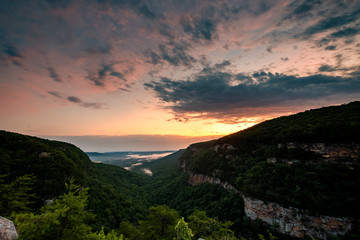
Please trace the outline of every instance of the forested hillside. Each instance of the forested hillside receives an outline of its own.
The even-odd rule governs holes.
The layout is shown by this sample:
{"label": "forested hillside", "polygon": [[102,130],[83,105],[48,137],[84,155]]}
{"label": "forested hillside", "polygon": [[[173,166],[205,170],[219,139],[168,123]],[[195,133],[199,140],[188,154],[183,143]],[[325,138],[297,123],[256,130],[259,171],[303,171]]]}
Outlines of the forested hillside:
{"label": "forested hillside", "polygon": [[346,105],[321,108],[267,121],[247,129],[213,141],[194,144],[188,147],[179,159],[179,166],[184,170],[193,174],[200,174],[214,178],[230,184],[241,192],[243,196],[280,204],[284,207],[293,207],[301,209],[314,216],[321,214],[331,216],[349,217],[359,219],[360,213],[360,102],[354,102]]}
{"label": "forested hillside", "polygon": [[[35,196],[30,198],[28,208],[35,211],[42,207],[46,200],[50,201],[56,198],[65,192],[65,185],[72,177],[78,185],[90,188],[89,193],[89,202],[88,207],[97,217],[91,222],[95,229],[100,230],[102,226],[107,230],[118,227],[119,222],[125,219],[135,223],[140,219],[144,217],[148,206],[145,194],[141,187],[144,184],[143,177],[115,166],[92,163],[84,152],[75,146],[67,143],[42,139],[4,131],[0,131],[0,174],[3,184],[8,184],[16,182],[20,178],[24,176],[28,178],[33,182],[30,193]],[[0,205],[0,211],[2,215],[11,213],[7,206],[12,200],[10,195],[7,201],[2,201],[2,205]]]}

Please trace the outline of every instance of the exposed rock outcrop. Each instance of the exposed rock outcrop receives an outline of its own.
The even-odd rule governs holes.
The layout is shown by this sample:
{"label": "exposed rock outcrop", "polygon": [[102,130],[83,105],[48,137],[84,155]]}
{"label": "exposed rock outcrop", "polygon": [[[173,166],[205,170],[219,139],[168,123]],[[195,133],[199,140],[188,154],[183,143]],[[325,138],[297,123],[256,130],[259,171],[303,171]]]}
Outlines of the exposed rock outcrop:
{"label": "exposed rock outcrop", "polygon": [[342,235],[350,231],[354,220],[350,218],[340,217],[318,216],[311,216],[305,213],[302,213],[299,209],[293,208],[285,208],[276,203],[266,203],[260,200],[244,197],[244,205],[246,216],[253,220],[259,219],[273,226],[276,226],[280,232],[300,238],[304,238],[305,234],[318,239],[327,239],[329,234],[334,235]]}
{"label": "exposed rock outcrop", "polygon": [[239,194],[239,196],[243,198],[244,202],[244,209],[246,216],[253,220],[259,219],[277,228],[281,233],[304,239],[305,234],[318,239],[328,239],[328,235],[341,235],[345,234],[351,230],[354,220],[355,219],[343,217],[317,216],[312,216],[301,210],[296,208],[286,208],[276,203],[266,202],[256,199],[245,197],[242,193],[227,182],[222,182],[219,178],[211,177],[201,174],[196,174],[190,173],[189,183],[192,185],[198,185],[204,183],[218,184],[227,190]]}
{"label": "exposed rock outcrop", "polygon": [[[343,164],[349,166],[350,168],[354,165],[360,165],[360,144],[354,143],[341,144],[327,143],[295,143],[291,142],[286,144],[278,144],[278,149],[284,148],[293,149],[297,148],[302,149],[309,152],[315,153],[318,157],[314,160],[306,161],[307,163],[316,164],[324,162]],[[274,163],[279,162],[290,164],[301,162],[297,159],[279,159],[274,157],[270,157],[266,160],[270,163]]]}
{"label": "exposed rock outcrop", "polygon": [[243,195],[238,190],[233,187],[233,186],[226,182],[221,182],[221,180],[217,178],[211,177],[201,174],[190,174],[190,176],[189,183],[194,186],[197,185],[204,183],[208,183],[221,185],[223,188],[231,192],[233,192]]}
{"label": "exposed rock outcrop", "polygon": [[0,239],[3,240],[14,240],[18,238],[18,234],[14,224],[13,222],[5,218],[1,217],[0,218]]}

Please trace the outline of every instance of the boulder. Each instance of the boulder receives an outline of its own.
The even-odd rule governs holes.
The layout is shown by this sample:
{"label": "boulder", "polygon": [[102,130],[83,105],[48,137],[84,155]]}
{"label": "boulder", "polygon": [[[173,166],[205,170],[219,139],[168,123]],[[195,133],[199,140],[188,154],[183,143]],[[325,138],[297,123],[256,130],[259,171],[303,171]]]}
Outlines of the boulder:
{"label": "boulder", "polygon": [[14,240],[18,238],[18,234],[14,224],[13,222],[5,218],[1,217],[0,218],[0,239],[3,240]]}

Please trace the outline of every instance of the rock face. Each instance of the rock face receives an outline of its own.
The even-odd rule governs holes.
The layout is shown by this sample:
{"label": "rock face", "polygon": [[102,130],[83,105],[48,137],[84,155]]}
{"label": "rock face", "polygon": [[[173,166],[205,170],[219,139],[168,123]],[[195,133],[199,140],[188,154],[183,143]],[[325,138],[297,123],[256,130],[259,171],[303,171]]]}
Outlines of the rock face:
{"label": "rock face", "polygon": [[14,224],[13,223],[13,222],[5,218],[1,217],[0,218],[0,239],[3,240],[14,240],[18,238],[18,234]]}
{"label": "rock face", "polygon": [[252,220],[259,219],[269,224],[278,228],[280,232],[299,238],[303,238],[305,234],[318,239],[327,239],[329,234],[334,235],[342,235],[351,230],[353,219],[349,218],[345,218],[324,216],[312,216],[302,213],[299,209],[293,208],[285,208],[276,203],[266,203],[260,200],[244,197],[244,206],[246,215]]}
{"label": "rock face", "polygon": [[351,230],[354,220],[353,218],[321,216],[311,216],[296,208],[287,208],[283,207],[279,204],[270,202],[266,203],[260,200],[246,197],[243,194],[228,183],[223,183],[220,179],[199,174],[190,173],[189,183],[192,185],[198,185],[204,183],[218,184],[229,191],[237,193],[244,201],[244,209],[246,216],[253,220],[259,219],[277,228],[281,233],[304,239],[305,234],[318,239],[328,239],[328,235],[341,235],[345,234]]}
{"label": "rock face", "polygon": [[[289,149],[300,148],[306,151],[316,153],[323,162],[338,163],[344,164],[349,166],[354,165],[360,165],[360,144],[354,143],[341,144],[327,143],[293,143],[291,142],[286,144],[278,144],[279,149],[285,147]],[[271,158],[267,160],[270,162],[275,162],[278,160],[275,158]],[[290,160],[289,161],[294,161],[294,159]]]}
{"label": "rock face", "polygon": [[233,186],[226,182],[225,183],[221,182],[221,180],[217,178],[206,176],[202,174],[190,174],[190,176],[189,183],[194,186],[197,185],[204,183],[208,183],[221,185],[222,187],[231,192],[235,192],[236,193],[241,194],[238,190],[233,187]]}

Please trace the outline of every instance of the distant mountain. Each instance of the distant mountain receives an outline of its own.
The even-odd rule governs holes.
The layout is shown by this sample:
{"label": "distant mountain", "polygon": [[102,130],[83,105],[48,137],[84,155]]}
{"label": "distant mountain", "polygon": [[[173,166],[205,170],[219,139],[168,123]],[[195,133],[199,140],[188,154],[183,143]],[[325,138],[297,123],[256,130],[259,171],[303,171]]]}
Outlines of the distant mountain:
{"label": "distant mountain", "polygon": [[[307,226],[293,218],[295,224],[286,226],[287,222],[283,217],[294,218],[284,213],[277,215],[276,211],[287,211],[296,217],[301,211],[307,215],[298,215],[310,222],[315,221],[311,216],[325,215],[329,216],[350,217],[340,228],[349,230],[354,224],[351,219],[359,219],[360,213],[360,102],[353,102],[348,104],[311,110],[293,115],[273,119],[216,140],[190,145],[181,156],[178,163],[179,167],[191,175],[190,182],[195,185],[205,182],[210,182],[220,184],[229,190],[238,192],[244,198],[246,215],[253,219],[258,218],[273,225],[283,225],[283,232],[292,227],[298,226],[299,231],[291,234],[300,238],[304,233],[312,235],[310,229],[316,225]],[[320,227],[315,227],[313,236],[323,238],[321,231],[329,231]],[[341,217],[334,220],[339,226]],[[337,228],[334,234],[342,234]],[[330,223],[322,221],[322,226]]]}

